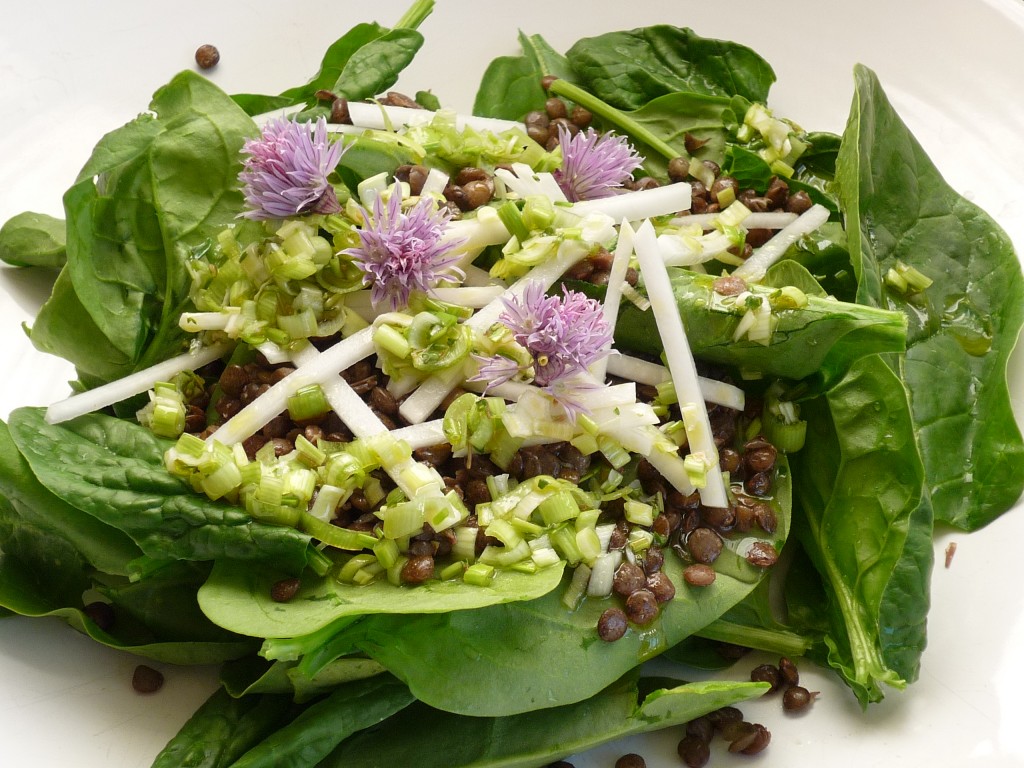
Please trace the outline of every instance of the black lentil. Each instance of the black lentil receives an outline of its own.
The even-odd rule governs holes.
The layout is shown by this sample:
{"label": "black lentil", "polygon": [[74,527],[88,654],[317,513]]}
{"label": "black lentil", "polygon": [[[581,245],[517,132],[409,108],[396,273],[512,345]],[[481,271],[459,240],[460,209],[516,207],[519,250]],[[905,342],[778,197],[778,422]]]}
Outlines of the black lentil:
{"label": "black lentil", "polygon": [[707,741],[693,735],[687,735],[677,743],[677,752],[680,758],[688,768],[701,768],[706,765],[710,757],[710,747]]}
{"label": "black lentil", "polygon": [[714,583],[716,577],[716,573],[710,565],[702,564],[691,564],[684,569],[683,573],[683,577],[686,582],[692,586],[701,587],[709,586]]}
{"label": "black lentil", "polygon": [[625,605],[625,611],[630,621],[639,626],[644,626],[651,623],[659,614],[658,603],[654,595],[649,589],[639,589],[628,596]]}
{"label": "black lentil", "polygon": [[642,756],[636,753],[628,753],[619,757],[614,764],[614,768],[646,768],[646,762]]}
{"label": "black lentil", "polygon": [[605,610],[599,618],[597,628],[598,634],[601,639],[607,642],[613,642],[624,636],[628,627],[628,621],[625,612],[620,608],[616,607],[612,607]]}
{"label": "black lentil", "polygon": [[790,712],[801,711],[811,704],[819,694],[818,692],[811,692],[804,687],[798,685],[787,689],[783,695],[783,706],[784,710]]}
{"label": "black lentil", "polygon": [[217,65],[220,59],[220,54],[218,49],[214,45],[208,44],[203,44],[195,51],[195,60],[198,66],[202,69],[209,69]]}
{"label": "black lentil", "polygon": [[164,675],[159,671],[147,665],[141,664],[134,669],[132,677],[132,687],[136,692],[145,694],[157,692],[164,685]]}
{"label": "black lentil", "polygon": [[299,578],[292,577],[279,580],[272,585],[270,593],[271,598],[274,602],[283,603],[288,602],[293,599],[298,592],[301,586],[301,582]]}
{"label": "black lentil", "polygon": [[108,603],[101,601],[93,601],[84,606],[83,611],[87,617],[95,623],[100,630],[109,631],[114,625],[116,621],[116,617],[112,606]]}

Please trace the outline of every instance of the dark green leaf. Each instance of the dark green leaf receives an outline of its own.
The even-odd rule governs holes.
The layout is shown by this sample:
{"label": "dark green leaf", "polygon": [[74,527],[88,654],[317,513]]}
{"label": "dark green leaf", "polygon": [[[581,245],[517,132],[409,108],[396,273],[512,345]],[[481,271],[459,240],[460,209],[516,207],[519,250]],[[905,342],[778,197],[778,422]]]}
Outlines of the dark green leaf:
{"label": "dark green leaf", "polygon": [[[418,699],[441,709],[476,716],[500,716],[576,702],[593,695],[644,660],[655,656],[713,621],[752,590],[763,574],[728,545],[716,562],[717,579],[710,587],[687,587],[682,577],[683,564],[674,556],[667,557],[664,569],[678,589],[675,599],[663,605],[659,617],[647,627],[633,628],[613,644],[599,640],[596,629],[599,616],[609,604],[599,600],[588,600],[572,613],[564,607],[560,588],[535,601],[506,603],[472,611],[455,611],[430,615],[384,615],[367,617],[342,632],[360,649],[406,682]],[[789,468],[781,459],[773,504],[779,523],[772,540],[780,550],[789,529]]]}
{"label": "dark green leaf", "polygon": [[[950,188],[890,104],[873,72],[863,67],[856,68],[856,95],[837,164],[837,179],[848,220],[860,223],[849,231],[850,254],[859,280],[859,300],[872,305],[904,311],[909,319],[908,346],[904,374],[910,393],[935,518],[969,530],[983,526],[1015,504],[1024,488],[1024,442],[1012,411],[1006,377],[1007,363],[1024,321],[1024,279],[1010,239],[988,215]],[[882,277],[899,262],[914,267],[934,282],[922,293],[908,297],[888,288]]]}
{"label": "dark green leaf", "polygon": [[259,695],[236,699],[222,689],[218,689],[195,713],[156,758],[152,768],[228,768],[244,753],[281,727],[292,714],[292,702],[289,696]]}
{"label": "dark green leaf", "polygon": [[225,560],[217,563],[210,578],[200,591],[199,598],[204,611],[220,625],[250,636],[269,638],[290,638],[313,633],[340,618],[383,613],[403,614],[472,609],[504,602],[534,599],[550,592],[561,582],[561,567],[544,568],[535,575],[503,570],[490,586],[475,586],[458,580],[432,581],[413,587],[396,587],[383,579],[364,586],[344,584],[332,575],[319,579],[306,578],[296,597],[286,603],[275,602],[270,598],[271,586],[281,575],[251,568],[244,563]]}
{"label": "dark green leaf", "polygon": [[[793,455],[794,493],[801,513],[794,518],[795,531],[822,578],[829,598],[829,660],[865,704],[883,698],[882,684],[901,687],[907,682],[886,661],[882,648],[883,636],[890,630],[882,623],[883,603],[886,620],[891,619],[895,598],[913,626],[921,612],[920,591],[926,588],[927,573],[917,573],[917,589],[892,582],[894,569],[913,567],[903,559],[911,522],[921,501],[923,471],[912,425],[906,393],[898,377],[878,355],[857,360],[844,378],[824,396],[802,403],[800,416],[808,421],[806,448]],[[895,591],[906,592],[906,600],[899,600]]]}
{"label": "dark green leaf", "polygon": [[521,120],[531,111],[543,109],[547,97],[540,80],[547,74],[571,80],[575,79],[567,60],[550,46],[540,35],[526,35],[520,31],[519,39],[523,52],[521,56],[505,56],[496,58],[485,70],[474,103],[473,113],[477,115],[513,120]]}
{"label": "dark green leaf", "polygon": [[95,413],[61,425],[46,424],[42,409],[26,408],[14,410],[9,418],[12,437],[41,483],[59,499],[130,535],[147,555],[158,559],[211,560],[223,557],[274,562],[276,566],[297,574],[305,565],[308,537],[294,529],[255,523],[243,509],[212,501],[193,493],[189,487],[163,469],[163,453],[170,444],[135,424]]}
{"label": "dark green leaf", "polygon": [[[374,729],[366,730],[343,742],[336,751],[321,764],[321,768],[388,768],[413,765],[422,768],[534,768],[611,740],[684,723],[710,711],[763,695],[764,684],[719,682],[693,683],[655,690],[641,700],[635,674],[628,674],[584,702],[502,718],[457,716],[416,703]],[[439,734],[443,734],[443,747],[439,747]]]}
{"label": "dark green leaf", "polygon": [[386,32],[376,39],[364,45],[354,52],[344,66],[330,89],[339,97],[355,100],[370,98],[383,92],[395,84],[399,74],[413,59],[424,41],[420,32],[409,29],[394,29]]}
{"label": "dark green leaf", "polygon": [[341,742],[353,734],[375,725],[405,708],[415,700],[406,687],[389,675],[381,675],[369,679],[348,683],[339,687],[327,697],[308,706],[290,722],[273,733],[232,764],[233,768],[313,768]]}
{"label": "dark green leaf", "polygon": [[637,109],[657,97],[676,92],[686,92],[727,97],[738,95],[752,101],[765,102],[776,76],[768,63],[752,50],[736,43],[699,37],[690,29],[659,25],[630,31],[614,32],[578,41],[566,54],[568,61],[584,85],[599,98],[620,109]]}
{"label": "dark green leaf", "polygon": [[24,212],[11,218],[0,227],[0,260],[14,266],[27,267],[34,266],[56,268],[62,267],[66,260],[66,239],[65,224],[63,220],[42,213]]}

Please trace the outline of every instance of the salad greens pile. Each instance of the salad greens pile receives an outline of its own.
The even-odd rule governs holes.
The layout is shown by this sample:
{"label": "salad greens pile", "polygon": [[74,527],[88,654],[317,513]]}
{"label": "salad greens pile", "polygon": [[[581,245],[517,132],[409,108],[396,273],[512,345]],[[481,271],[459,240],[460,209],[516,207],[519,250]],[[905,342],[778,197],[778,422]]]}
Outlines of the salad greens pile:
{"label": "salad greens pile", "polygon": [[[0,229],[0,259],[20,267],[61,267],[51,295],[30,329],[33,345],[75,364],[78,392],[121,392],[73,418],[55,419],[42,408],[17,408],[0,427],[0,606],[5,613],[59,617],[102,644],[174,664],[222,664],[222,686],[159,755],[154,766],[538,766],[608,740],[669,726],[764,693],[764,683],[691,682],[644,677],[642,663],[657,656],[701,667],[713,643],[724,642],[810,659],[836,671],[864,707],[916,679],[925,646],[934,523],[978,530],[1012,507],[1024,489],[1024,443],[1010,407],[1005,370],[1024,318],[1024,279],[1011,243],[992,218],[949,188],[892,107],[873,71],[856,67],[851,115],[843,133],[809,132],[769,111],[772,66],[745,46],[667,25],[607,33],[556,52],[540,35],[520,34],[521,55],[497,57],[482,74],[472,122],[445,111],[439,95],[415,94],[431,119],[402,124],[399,113],[379,110],[382,127],[359,126],[354,108],[387,92],[420,48],[432,2],[419,0],[394,27],[359,23],[330,46],[315,77],[278,95],[226,94],[199,74],[184,71],[156,92],[146,114],[106,135],[64,196],[65,220],[26,212]],[[595,629],[611,598],[584,594],[608,549],[601,507],[616,498],[640,521],[663,501],[638,494],[637,466],[646,457],[700,491],[716,482],[717,463],[684,461],[672,429],[642,424],[637,398],[569,417],[535,387],[516,399],[469,393],[451,401],[443,419],[381,434],[354,409],[351,444],[303,443],[281,463],[182,433],[178,407],[195,379],[186,366],[133,391],[115,389],[127,377],[210,344],[230,363],[275,350],[299,368],[376,352],[381,368],[414,399],[433,386],[464,384],[469,360],[520,353],[487,316],[507,285],[550,271],[542,289],[614,304],[614,348],[650,367],[666,356],[664,314],[641,277],[633,292],[574,280],[565,270],[599,245],[640,257],[647,226],[698,251],[709,242],[668,213],[579,214],[545,197],[541,178],[561,167],[563,150],[536,144],[520,122],[554,95],[590,111],[595,129],[627,138],[660,191],[690,188],[669,175],[671,164],[688,158],[688,182],[703,184],[709,163],[760,195],[779,177],[821,209],[825,223],[801,234],[761,270],[726,253],[667,267],[675,314],[700,367],[726,374],[739,395],[767,407],[743,429],[776,433],[782,446],[769,498],[774,525],[727,541],[710,587],[687,584],[685,559],[666,545],[663,571],[677,588],[653,622],[604,643]],[[371,203],[404,192],[394,173],[412,163],[449,175],[464,167],[516,170],[505,196],[448,223],[466,254],[464,272],[502,277],[445,297],[421,295],[367,320],[363,274],[344,252],[359,248],[360,227],[385,215]],[[356,123],[330,135],[347,146],[329,178],[339,207],[275,222],[244,217],[243,150],[276,115],[316,123],[341,99],[347,100]],[[412,457],[413,449],[447,441],[464,454],[485,454],[501,468],[526,441],[571,441],[600,468],[578,479],[490,480],[494,502],[469,510]],[[470,514],[496,519],[486,553],[440,564],[438,577],[416,586],[399,584],[410,538],[427,523],[456,531]],[[328,524],[322,508],[357,490],[382,500],[382,531],[360,533]],[[336,402],[323,379],[273,406],[273,413]],[[741,247],[748,232],[725,195],[716,230]],[[744,555],[753,540],[781,551],[785,567],[761,568]],[[723,299],[717,278],[751,271],[742,302]],[[655,536],[634,528],[627,549],[641,557]],[[668,415],[676,395],[661,382],[654,408]],[[276,583],[302,580],[294,600],[273,598]],[[115,609],[116,623],[100,622],[88,606],[98,600]],[[317,355],[306,338],[345,337]],[[625,192],[604,202],[613,205],[647,192]]]}

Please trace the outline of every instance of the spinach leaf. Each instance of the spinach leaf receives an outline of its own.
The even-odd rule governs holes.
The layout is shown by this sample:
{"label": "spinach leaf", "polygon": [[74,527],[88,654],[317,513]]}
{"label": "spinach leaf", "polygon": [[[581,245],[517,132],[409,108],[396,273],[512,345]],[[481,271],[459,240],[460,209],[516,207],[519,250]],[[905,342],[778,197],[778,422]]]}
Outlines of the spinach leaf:
{"label": "spinach leaf", "polygon": [[42,213],[25,212],[12,217],[0,227],[0,259],[10,265],[23,267],[34,266],[57,268],[62,267],[66,260],[66,242],[65,221]]}
{"label": "spinach leaf", "polygon": [[274,602],[270,597],[270,587],[282,575],[251,568],[240,562],[222,560],[217,563],[210,577],[199,592],[199,601],[205,613],[217,624],[242,634],[267,638],[291,638],[313,633],[341,618],[383,613],[405,614],[474,609],[505,602],[535,599],[552,591],[561,582],[562,568],[555,566],[530,575],[503,569],[489,586],[474,586],[458,580],[432,581],[413,587],[396,587],[386,581],[378,580],[364,586],[344,584],[332,575],[314,580],[307,578],[296,596],[286,603]]}
{"label": "spinach leaf", "polygon": [[541,84],[541,79],[548,74],[572,81],[575,77],[565,57],[555,51],[541,35],[527,35],[520,31],[519,40],[523,53],[519,56],[505,56],[494,59],[484,72],[474,103],[473,114],[490,117],[521,121],[530,111],[543,110],[547,95]]}
{"label": "spinach leaf", "polygon": [[414,699],[406,687],[389,675],[381,675],[370,679],[353,682],[339,687],[328,696],[306,707],[293,720],[276,731],[232,763],[232,768],[313,768],[340,743],[353,734],[373,726],[407,707]]}
{"label": "spinach leaf", "polygon": [[198,639],[167,638],[127,612],[115,611],[115,624],[106,630],[100,628],[84,611],[83,591],[92,587],[91,574],[64,541],[10,516],[11,507],[0,498],[0,538],[5,549],[0,556],[0,607],[21,616],[58,618],[102,645],[167,663],[186,664],[214,664],[252,652],[252,642],[219,632],[210,633],[210,623],[200,617],[196,625],[204,628],[205,636]]}
{"label": "spinach leaf", "polygon": [[153,436],[148,430],[133,423],[98,414],[84,416],[62,425],[46,424],[42,409],[24,408],[12,411],[9,424],[12,438],[41,484],[61,500],[128,534],[148,556],[160,560],[212,560],[223,557],[267,562],[293,573],[300,573],[306,561],[308,537],[294,529],[256,523],[240,508],[207,500],[164,470],[163,454],[169,443]]}
{"label": "spinach leaf", "polygon": [[700,37],[689,29],[663,25],[609,33],[579,40],[565,55],[584,86],[600,99],[620,109],[637,109],[657,97],[677,91],[727,97],[738,95],[752,101],[765,103],[775,75],[769,64],[751,49],[736,43]]}
{"label": "spinach leaf", "polygon": [[[15,528],[32,527],[41,536],[50,536],[52,547],[41,547],[41,554],[53,550],[53,559],[65,563],[80,561],[88,568],[115,575],[128,575],[130,563],[142,554],[136,544],[120,530],[84,513],[51,493],[39,482],[14,442],[7,424],[0,421],[0,498],[4,498],[18,516]],[[3,536],[1,549],[8,552],[13,551]],[[69,549],[74,555],[56,555]],[[45,567],[41,572],[45,577]]]}
{"label": "spinach leaf", "polygon": [[258,695],[236,699],[222,689],[218,689],[193,715],[158,755],[151,768],[228,768],[248,750],[273,733],[294,713],[290,697],[282,695]]}
{"label": "spinach leaf", "polygon": [[[775,311],[779,323],[768,345],[732,338],[742,314],[712,309],[714,276],[698,274],[685,269],[670,269],[670,276],[679,309],[695,355],[708,361],[762,372],[765,376],[798,379],[816,375],[826,383],[839,378],[852,362],[862,356],[885,352],[898,352],[904,349],[906,320],[901,313],[810,295],[804,308]],[[624,302],[616,325],[615,342],[621,348],[656,356],[662,353],[653,313],[639,310],[633,303]],[[573,283],[572,287],[599,298],[603,291],[583,283]],[[752,286],[754,292],[767,290]]]}
{"label": "spinach leaf", "polygon": [[[478,716],[500,716],[576,702],[590,697],[641,662],[655,656],[712,622],[752,590],[764,573],[747,563],[737,550],[745,544],[738,540],[730,542],[715,564],[718,575],[713,585],[701,588],[687,587],[682,577],[683,564],[675,557],[666,558],[664,570],[678,588],[675,599],[664,604],[658,618],[647,627],[634,627],[613,644],[600,641],[595,628],[607,602],[589,599],[573,612],[562,604],[562,590],[555,590],[537,600],[501,604],[476,610],[433,614],[368,616],[341,632],[351,640],[351,646],[379,662],[408,684],[419,700],[447,711]],[[789,530],[790,480],[785,459],[779,461],[779,474],[772,502],[779,525],[773,537],[774,545],[780,550]]]}
{"label": "spinach leaf", "polygon": [[[636,674],[629,674],[584,702],[502,718],[457,716],[416,703],[384,722],[381,727],[363,731],[343,742],[322,764],[322,768],[367,768],[414,765],[424,768],[447,768],[456,765],[466,768],[533,768],[611,740],[681,724],[713,710],[763,695],[764,684],[717,682],[692,683],[657,689],[642,697]],[[439,733],[444,735],[444,748],[438,748]]]}
{"label": "spinach leaf", "polygon": [[[1016,503],[1024,487],[1024,442],[1012,411],[1006,377],[1008,359],[1024,322],[1024,278],[1009,238],[988,215],[950,188],[890,104],[873,72],[860,66],[855,70],[856,94],[837,162],[837,181],[848,220],[859,224],[848,231],[851,258],[859,283],[858,301],[905,312],[909,320],[908,345],[904,373],[911,401],[935,518],[969,530],[984,526]],[[923,292],[907,296],[892,289],[884,280],[887,271],[901,263],[917,269],[933,281]]]}
{"label": "spinach leaf", "polygon": [[[906,392],[899,378],[879,355],[857,359],[844,378],[823,396],[801,403],[801,415],[808,423],[805,449],[792,456],[795,498],[800,513],[794,517],[795,533],[821,575],[829,601],[828,663],[837,669],[863,704],[883,698],[882,684],[903,688],[907,680],[888,664],[881,645],[895,631],[910,640],[927,605],[920,602],[927,589],[928,571],[913,573],[913,560],[918,557],[916,537],[911,551],[905,553],[911,522],[922,523],[930,535],[930,524],[914,515],[922,499],[923,468],[915,439]],[[910,642],[918,655],[923,648],[922,635]],[[897,628],[882,622],[900,622]]]}
{"label": "spinach leaf", "polygon": [[304,104],[312,108],[318,103],[320,92],[330,92],[336,96],[354,100],[372,98],[394,85],[400,73],[411,61],[423,43],[423,36],[415,30],[432,12],[434,0],[416,0],[391,30],[375,22],[357,24],[328,47],[323,57],[318,71],[307,83],[288,89],[276,96],[253,94],[237,94],[231,97],[249,116],[285,107]]}
{"label": "spinach leaf", "polygon": [[[190,281],[187,265],[193,250],[233,221],[243,202],[236,182],[241,161],[239,151],[245,138],[256,131],[251,121],[226,95],[198,74],[183,72],[154,95],[151,112],[104,137],[64,198],[67,221],[67,284],[46,303],[33,328],[31,337],[38,348],[58,354],[100,380],[112,379],[166,357],[179,348],[183,335],[176,323],[187,298]],[[66,336],[65,308],[76,318],[86,313],[97,332],[91,341],[83,332]]]}
{"label": "spinach leaf", "polygon": [[362,657],[347,657],[334,660],[310,678],[298,671],[298,663],[291,661],[279,661],[269,662],[255,655],[225,663],[221,671],[221,681],[227,691],[236,697],[264,693],[290,693],[297,702],[304,702],[331,691],[342,684],[375,676],[387,671],[376,662]]}

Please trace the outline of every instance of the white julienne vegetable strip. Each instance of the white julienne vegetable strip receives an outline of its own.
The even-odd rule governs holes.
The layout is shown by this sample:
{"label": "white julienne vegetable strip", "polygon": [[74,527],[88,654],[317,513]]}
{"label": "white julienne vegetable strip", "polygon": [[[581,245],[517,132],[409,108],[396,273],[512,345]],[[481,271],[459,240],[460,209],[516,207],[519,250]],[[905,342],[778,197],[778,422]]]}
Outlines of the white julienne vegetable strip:
{"label": "white julienne vegetable strip", "polygon": [[[769,211],[767,212],[752,212],[744,218],[742,224],[747,229],[781,229],[797,219],[798,214],[779,211]],[[670,221],[670,225],[679,227],[690,226],[698,226],[705,230],[713,229],[720,218],[721,213],[709,213],[705,214],[695,214],[675,218]]]}
{"label": "white julienne vegetable strip", "polygon": [[245,440],[286,409],[288,398],[302,387],[313,384],[324,384],[350,366],[372,354],[374,350],[373,327],[369,326],[337,343],[308,363],[300,366],[285,378],[271,386],[265,393],[252,401],[217,429],[208,439],[231,445]]}
{"label": "white julienne vegetable strip", "polygon": [[728,495],[719,465],[719,459],[698,379],[695,363],[666,270],[659,251],[653,225],[646,220],[635,233],[634,246],[650,301],[680,406],[693,405],[691,419],[684,419],[691,454],[702,455],[706,468],[706,484],[700,491],[702,503],[710,507],[728,507]]}
{"label": "white julienne vegetable strip", "polygon": [[683,181],[662,186],[627,192],[607,197],[573,203],[569,208],[572,213],[582,217],[592,213],[603,213],[618,221],[623,219],[635,221],[676,213],[689,209],[691,204],[691,186]]}
{"label": "white julienne vegetable strip", "polygon": [[829,210],[820,204],[816,204],[778,232],[758,249],[740,266],[731,274],[751,282],[757,282],[763,278],[769,267],[779,260],[789,247],[800,238],[814,231],[828,221]]}
{"label": "white julienne vegetable strip", "polygon": [[52,424],[60,423],[114,404],[152,389],[157,382],[168,381],[181,371],[192,371],[224,356],[232,347],[232,343],[221,343],[185,353],[129,375],[123,378],[81,393],[73,395],[49,406],[45,415],[46,422]]}
{"label": "white julienne vegetable strip", "polygon": [[[604,301],[602,307],[602,313],[610,334],[614,334],[621,302],[622,292],[630,259],[633,253],[633,241],[634,231],[627,221],[623,219],[620,226],[618,239],[609,275]],[[606,376],[610,353],[594,363],[590,369],[591,373],[599,382],[603,382]]]}
{"label": "white julienne vegetable strip", "polygon": [[[359,128],[367,128],[379,130],[389,130],[429,124],[440,113],[430,110],[391,106],[372,103],[348,102],[349,115],[353,125]],[[468,127],[478,131],[486,131],[498,134],[511,129],[525,130],[523,124],[513,121],[459,114],[454,115],[456,129],[461,131]],[[334,124],[328,124],[328,130],[336,129]]]}
{"label": "white julienne vegetable strip", "polygon": [[[504,300],[520,299],[530,282],[538,282],[546,290],[568,269],[587,254],[584,244],[574,241],[566,241],[551,260],[535,267],[525,276],[504,291],[501,295],[479,310],[464,323],[471,328],[473,333],[482,333],[497,321],[505,308]],[[400,405],[400,413],[407,421],[414,424],[422,422],[437,408],[451,390],[464,380],[464,371],[459,365],[430,377]]]}
{"label": "white julienne vegetable strip", "polygon": [[539,195],[546,196],[556,203],[565,203],[569,201],[550,172],[536,172],[528,165],[524,163],[513,163],[510,170],[502,168],[495,169],[495,174],[510,191],[523,198]]}
{"label": "white julienne vegetable strip", "polygon": [[[655,386],[671,379],[671,375],[666,367],[660,364],[618,353],[614,353],[609,356],[607,369],[610,374],[639,383]],[[704,401],[742,411],[745,407],[745,393],[739,387],[714,379],[698,376],[698,381]]]}

